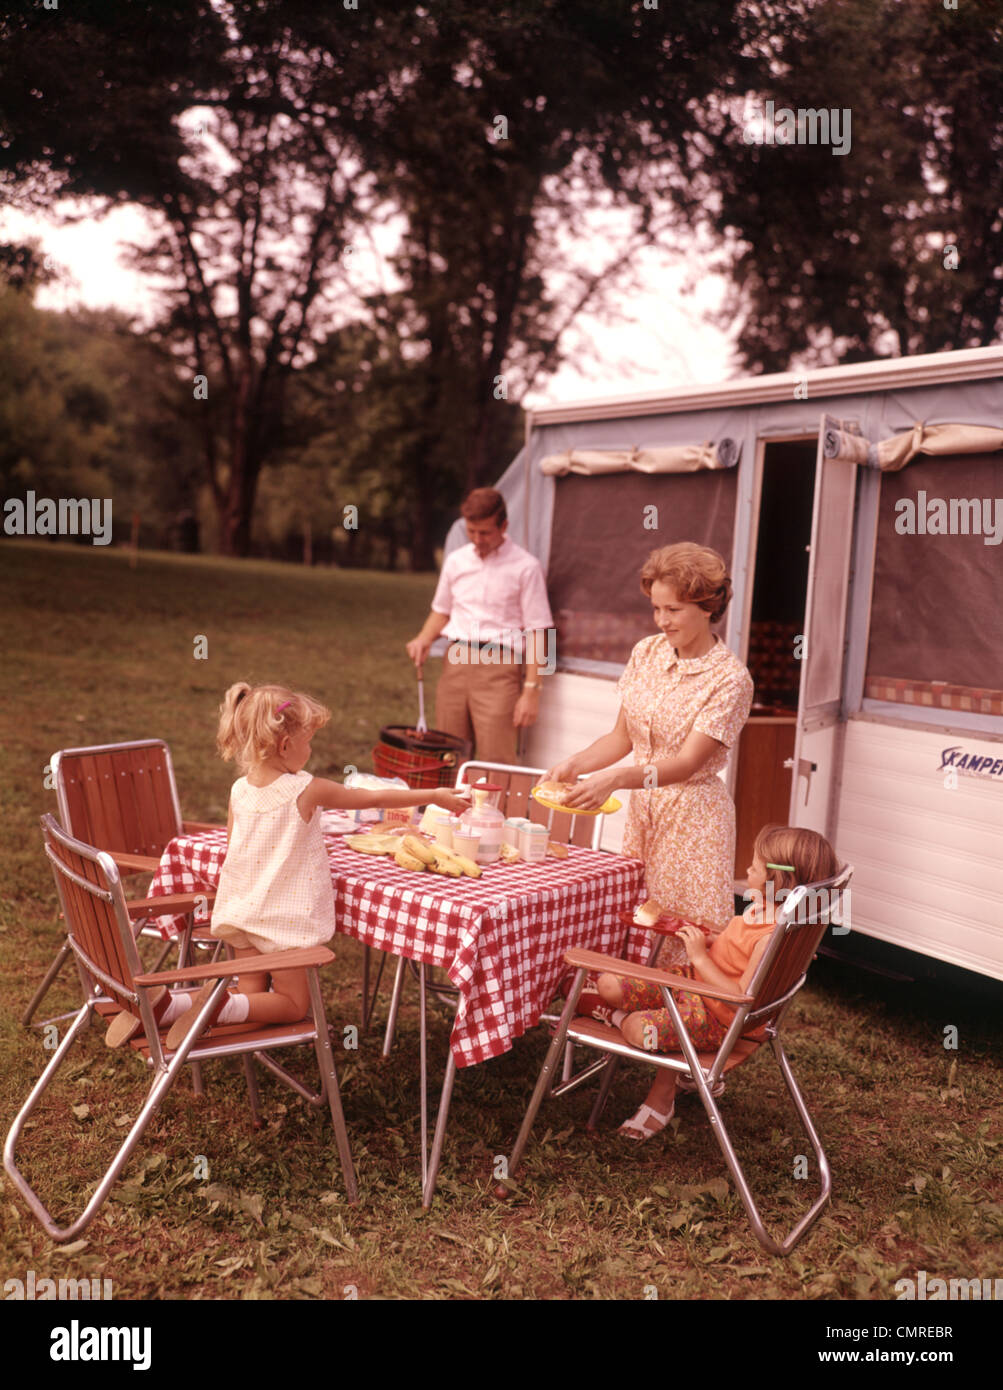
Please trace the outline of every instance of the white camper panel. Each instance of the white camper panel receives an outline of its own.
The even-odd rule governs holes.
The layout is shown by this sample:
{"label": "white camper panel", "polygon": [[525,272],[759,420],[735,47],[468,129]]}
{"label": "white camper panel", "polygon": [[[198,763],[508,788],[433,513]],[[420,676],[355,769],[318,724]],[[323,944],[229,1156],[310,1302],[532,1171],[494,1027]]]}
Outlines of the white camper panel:
{"label": "white camper panel", "polygon": [[[835,846],[842,857],[855,865],[850,929],[997,979],[1003,979],[1003,739],[897,725],[887,720],[857,715],[847,721]],[[966,765],[951,775],[953,765],[963,759]]]}
{"label": "white camper panel", "polygon": [[[612,730],[620,711],[616,681],[562,672],[547,679],[545,700],[541,700],[538,722],[530,729],[523,760],[527,765],[547,768],[585,747]],[[616,852],[621,851],[629,793],[621,790],[615,794],[625,809],[606,819],[603,832],[602,848]],[[623,760],[629,766],[630,758]]]}
{"label": "white camper panel", "polygon": [[[969,703],[951,703],[952,655],[941,653],[936,631],[929,632],[929,661],[913,651],[902,670],[869,670],[873,632],[895,633],[896,602],[908,622],[913,612],[910,589],[883,593],[882,626],[873,624],[878,568],[908,577],[911,565],[890,553],[887,534],[879,535],[879,507],[899,474],[877,472],[881,448],[910,434],[942,499],[965,487],[959,463],[923,446],[924,430],[942,426],[992,431],[992,439],[958,452],[994,452],[1003,415],[1003,347],[997,346],[731,382],[541,407],[527,416],[526,446],[498,484],[507,500],[514,534],[568,590],[570,615],[618,613],[616,593],[596,589],[591,574],[576,592],[552,555],[559,486],[565,487],[563,520],[578,524],[586,499],[541,470],[541,459],[574,450],[631,451],[714,445],[735,464],[731,545],[717,544],[730,560],[735,592],[724,640],[743,660],[762,669],[762,709],[746,726],[740,751],[729,759],[741,840],[766,818],[826,828],[841,857],[855,865],[851,929],[1003,981],[1003,731],[997,661],[958,682],[973,688]],[[524,760],[547,768],[610,730],[617,715],[616,684],[625,655],[612,659],[601,641],[580,640],[581,629],[558,651],[559,671],[547,681],[539,723],[528,738]],[[628,548],[641,560],[651,546],[682,538],[671,516],[661,534],[649,534],[641,522],[620,528],[601,516],[614,571]],[[977,650],[991,651],[999,613],[986,601],[1000,574],[992,553],[977,552],[970,567],[980,613]],[[824,449],[819,416],[832,416],[833,433],[861,438],[861,455]],[[984,467],[970,495],[998,507],[1003,453],[997,471]],[[791,702],[790,670],[773,657],[791,637],[800,667]],[[621,848],[625,816],[608,819],[603,845]],[[815,449],[818,485],[810,494],[804,484]],[[957,565],[948,577],[964,603],[964,575]],[[726,509],[706,511],[707,529],[726,516]],[[448,545],[464,542],[458,525]],[[640,490],[624,480],[631,502]],[[986,546],[999,545],[985,525]]]}

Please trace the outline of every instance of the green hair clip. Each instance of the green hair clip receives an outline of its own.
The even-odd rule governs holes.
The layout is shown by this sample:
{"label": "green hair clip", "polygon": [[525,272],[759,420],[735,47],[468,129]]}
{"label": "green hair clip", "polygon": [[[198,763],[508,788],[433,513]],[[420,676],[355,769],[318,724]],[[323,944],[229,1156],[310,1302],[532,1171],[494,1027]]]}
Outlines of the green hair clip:
{"label": "green hair clip", "polygon": [[768,869],[783,870],[791,872],[796,872],[795,866],[784,865],[771,863],[767,863],[766,866]]}

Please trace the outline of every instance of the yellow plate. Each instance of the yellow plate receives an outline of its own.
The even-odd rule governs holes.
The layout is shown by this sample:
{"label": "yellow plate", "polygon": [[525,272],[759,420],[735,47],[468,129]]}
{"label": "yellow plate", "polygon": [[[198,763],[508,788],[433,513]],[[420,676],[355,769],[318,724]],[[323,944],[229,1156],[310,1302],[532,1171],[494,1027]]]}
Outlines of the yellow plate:
{"label": "yellow plate", "polygon": [[534,788],[531,794],[538,803],[549,809],[573,815],[585,815],[594,816],[600,814],[612,814],[622,809],[622,805],[615,797],[611,797],[598,809],[588,809],[568,807],[552,801],[538,794],[539,788]]}

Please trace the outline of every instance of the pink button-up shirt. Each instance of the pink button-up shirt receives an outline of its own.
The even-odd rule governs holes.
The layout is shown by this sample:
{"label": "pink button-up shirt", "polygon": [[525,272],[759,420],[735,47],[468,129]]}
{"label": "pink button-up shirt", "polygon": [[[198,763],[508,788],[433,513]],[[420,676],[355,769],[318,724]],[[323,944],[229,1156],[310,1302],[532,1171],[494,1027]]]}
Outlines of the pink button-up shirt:
{"label": "pink button-up shirt", "polygon": [[553,622],[542,567],[535,557],[507,537],[500,546],[482,560],[473,544],[464,545],[446,558],[431,606],[433,611],[450,616],[443,633],[452,640],[475,642],[495,642],[518,651],[522,633],[553,627]]}

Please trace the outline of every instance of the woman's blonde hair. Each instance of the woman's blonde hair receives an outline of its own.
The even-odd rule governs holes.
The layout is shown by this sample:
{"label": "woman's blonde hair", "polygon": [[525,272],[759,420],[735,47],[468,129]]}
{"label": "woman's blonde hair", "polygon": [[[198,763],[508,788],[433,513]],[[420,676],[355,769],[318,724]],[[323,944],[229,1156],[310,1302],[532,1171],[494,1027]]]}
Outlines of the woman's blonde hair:
{"label": "woman's blonde hair", "polygon": [[723,557],[714,550],[687,541],[652,551],[641,571],[640,588],[650,598],[654,582],[663,582],[672,586],[681,601],[693,603],[709,613],[712,622],[717,622],[724,614],[732,596],[732,586]]}
{"label": "woman's blonde hair", "polygon": [[241,771],[245,772],[275,755],[282,737],[305,731],[314,732],[330,720],[330,711],[307,695],[291,691],[280,685],[251,686],[245,682],[237,682],[228,689],[221,704],[217,743],[219,754],[225,760],[235,760]]}
{"label": "woman's blonde hair", "polygon": [[[821,882],[836,875],[840,867],[838,859],[832,847],[825,838],[813,830],[780,825],[767,825],[761,829],[755,840],[754,855],[766,865],[767,880],[772,879],[776,891]],[[790,868],[769,868],[770,865],[790,866]]]}

